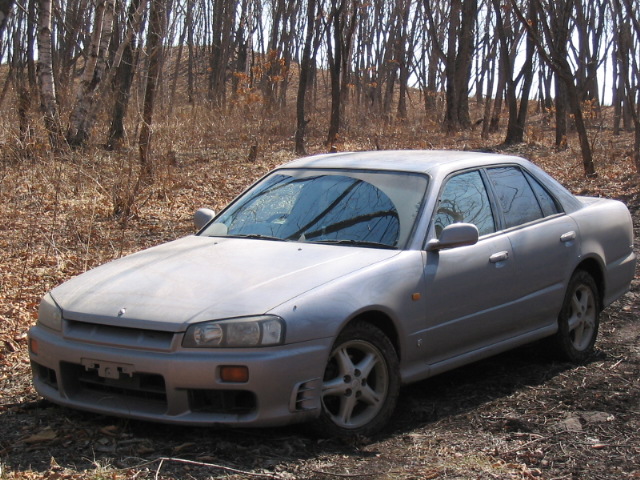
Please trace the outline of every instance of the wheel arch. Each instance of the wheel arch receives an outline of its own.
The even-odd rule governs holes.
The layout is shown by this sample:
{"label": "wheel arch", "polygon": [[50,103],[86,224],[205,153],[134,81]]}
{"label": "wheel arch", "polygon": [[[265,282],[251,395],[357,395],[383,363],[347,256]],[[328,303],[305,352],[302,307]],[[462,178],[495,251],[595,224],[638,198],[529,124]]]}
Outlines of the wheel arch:
{"label": "wheel arch", "polygon": [[359,321],[371,324],[381,330],[390,340],[395,350],[399,360],[401,359],[401,348],[399,338],[399,334],[393,320],[384,312],[377,310],[370,310],[368,311],[360,312],[345,324],[342,329],[355,322]]}
{"label": "wheel arch", "polygon": [[596,258],[590,257],[583,260],[576,268],[573,273],[579,270],[582,270],[586,272],[593,278],[598,290],[598,306],[599,310],[603,309],[604,296],[605,292],[605,278],[602,265]]}

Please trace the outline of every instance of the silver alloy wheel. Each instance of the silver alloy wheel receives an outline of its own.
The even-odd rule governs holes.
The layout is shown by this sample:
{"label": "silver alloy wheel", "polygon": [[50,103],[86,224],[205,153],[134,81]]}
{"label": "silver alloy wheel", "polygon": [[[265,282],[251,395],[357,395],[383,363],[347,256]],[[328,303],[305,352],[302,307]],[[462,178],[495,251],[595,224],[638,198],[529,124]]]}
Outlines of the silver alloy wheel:
{"label": "silver alloy wheel", "polygon": [[572,294],[570,302],[570,312],[567,320],[570,340],[576,350],[582,351],[588,348],[592,342],[594,331],[596,327],[596,319],[597,317],[596,304],[593,291],[586,285],[580,284]]}
{"label": "silver alloy wheel", "polygon": [[332,353],[326,370],[323,385],[322,399],[325,411],[336,426],[346,429],[355,429],[365,426],[377,416],[384,406],[388,393],[390,379],[386,361],[381,351],[368,341],[354,339],[345,342],[337,346]]}

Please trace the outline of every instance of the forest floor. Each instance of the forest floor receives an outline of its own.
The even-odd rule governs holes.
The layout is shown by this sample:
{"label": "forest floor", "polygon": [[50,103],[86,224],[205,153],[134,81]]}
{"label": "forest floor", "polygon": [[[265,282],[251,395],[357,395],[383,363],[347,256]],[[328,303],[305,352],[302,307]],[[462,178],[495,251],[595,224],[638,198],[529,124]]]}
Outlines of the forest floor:
{"label": "forest floor", "polygon": [[[233,479],[256,478],[287,479],[640,479],[640,284],[635,280],[629,293],[605,310],[595,354],[584,366],[552,361],[537,343],[403,388],[396,413],[388,429],[375,437],[348,443],[335,440],[319,440],[307,433],[304,425],[257,430],[186,428],[119,419],[64,409],[41,399],[31,387],[26,338],[27,328],[34,323],[40,296],[58,283],[100,263],[192,232],[191,214],[203,205],[217,209],[272,167],[292,158],[290,140],[262,142],[258,161],[246,161],[250,136],[227,139],[234,148],[205,145],[178,145],[164,151],[154,184],[135,190],[127,159],[104,153],[79,153],[64,161],[33,156],[20,161],[2,159],[0,166],[0,202],[3,212],[0,228],[0,448],[0,479]],[[575,146],[560,153],[536,139],[510,151],[526,156],[545,168],[575,193],[619,198],[627,203],[635,220],[636,238],[640,237],[640,183],[629,162],[630,139],[599,136],[596,145],[599,178],[585,180]],[[418,129],[403,136],[387,130],[383,136],[384,148],[487,148],[475,135],[459,136],[431,135],[428,144],[414,139],[426,133]],[[372,149],[372,137],[341,145],[341,149]],[[126,203],[133,214],[125,219],[112,213]]]}

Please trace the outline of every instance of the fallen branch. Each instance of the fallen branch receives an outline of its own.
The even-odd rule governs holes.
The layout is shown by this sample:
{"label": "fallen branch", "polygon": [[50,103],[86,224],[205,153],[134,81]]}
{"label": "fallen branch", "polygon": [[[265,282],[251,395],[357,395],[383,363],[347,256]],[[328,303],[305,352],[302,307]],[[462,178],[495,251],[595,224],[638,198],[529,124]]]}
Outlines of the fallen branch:
{"label": "fallen branch", "polygon": [[178,458],[166,457],[161,457],[154,460],[160,462],[156,470],[155,479],[158,480],[161,468],[164,462],[167,461],[180,463],[204,467],[219,469],[228,472],[240,474],[248,476],[267,478],[278,480],[282,478],[276,475],[260,473],[255,473],[241,470],[230,467],[214,464]]}

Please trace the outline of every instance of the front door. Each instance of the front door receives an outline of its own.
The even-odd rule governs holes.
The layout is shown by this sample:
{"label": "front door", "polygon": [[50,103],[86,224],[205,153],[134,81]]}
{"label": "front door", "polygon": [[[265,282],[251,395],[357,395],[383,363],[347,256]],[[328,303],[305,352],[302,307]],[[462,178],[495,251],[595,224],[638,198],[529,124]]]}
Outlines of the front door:
{"label": "front door", "polygon": [[426,292],[425,329],[419,333],[428,363],[433,364],[485,347],[500,338],[507,338],[513,334],[511,303],[514,299],[513,286],[515,272],[512,262],[513,253],[508,236],[497,231],[497,224],[481,173],[475,169],[455,175],[447,180],[440,195],[432,227],[437,235],[447,225],[460,222],[473,224],[478,227],[480,238],[477,244],[468,246],[427,253],[425,268]]}

